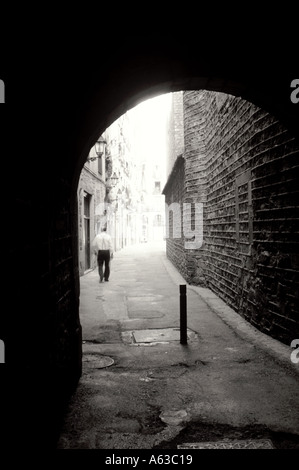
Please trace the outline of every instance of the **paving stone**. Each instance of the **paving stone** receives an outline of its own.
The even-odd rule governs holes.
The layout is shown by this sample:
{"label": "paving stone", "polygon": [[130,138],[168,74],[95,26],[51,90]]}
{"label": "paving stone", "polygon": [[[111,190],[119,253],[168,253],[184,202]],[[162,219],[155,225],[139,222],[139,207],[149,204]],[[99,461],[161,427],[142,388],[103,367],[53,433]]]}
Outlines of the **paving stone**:
{"label": "paving stone", "polygon": [[133,331],[133,335],[136,342],[139,343],[163,342],[174,341],[180,341],[180,333],[179,329],[167,328],[165,329],[153,329],[139,330]]}
{"label": "paving stone", "polygon": [[143,318],[147,319],[154,318],[160,318],[164,316],[164,313],[162,312],[157,311],[148,309],[139,309],[137,310],[129,311],[128,314],[129,319]]}

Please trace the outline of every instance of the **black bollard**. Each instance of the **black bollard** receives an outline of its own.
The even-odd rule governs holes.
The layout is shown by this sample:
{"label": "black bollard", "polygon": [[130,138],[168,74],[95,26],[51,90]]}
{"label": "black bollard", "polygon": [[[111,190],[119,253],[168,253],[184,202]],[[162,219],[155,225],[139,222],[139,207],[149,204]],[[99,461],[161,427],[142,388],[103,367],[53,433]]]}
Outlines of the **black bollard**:
{"label": "black bollard", "polygon": [[180,343],[186,345],[187,343],[187,304],[186,289],[186,285],[180,285]]}

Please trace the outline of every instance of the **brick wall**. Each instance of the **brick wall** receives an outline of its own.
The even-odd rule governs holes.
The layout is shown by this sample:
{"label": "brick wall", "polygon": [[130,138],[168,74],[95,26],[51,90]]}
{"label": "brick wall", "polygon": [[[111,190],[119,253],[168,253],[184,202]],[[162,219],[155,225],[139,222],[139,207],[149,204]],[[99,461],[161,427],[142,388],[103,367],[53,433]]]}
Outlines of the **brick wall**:
{"label": "brick wall", "polygon": [[78,246],[73,235],[74,231],[74,225],[77,221],[77,207],[71,207],[69,197],[70,191],[70,187],[66,179],[62,178],[55,184],[55,196],[53,195],[52,201],[54,206],[59,208],[56,216],[48,246],[49,246],[50,262],[49,271],[44,274],[44,280],[46,284],[49,314],[46,327],[47,335],[54,334],[58,341],[47,344],[48,351],[47,352],[51,367],[59,367],[63,370],[77,368],[80,372],[80,342],[82,333],[79,319],[74,313],[78,311],[78,300],[74,294],[78,293],[78,271],[74,272],[73,266],[74,258],[76,259],[78,255]]}
{"label": "brick wall", "polygon": [[299,334],[298,321],[299,313],[298,306],[299,290],[298,267],[298,176],[299,144],[274,117],[246,101],[226,95],[205,91],[206,109],[206,132],[205,141],[207,181],[206,228],[206,264],[205,268],[207,284],[222,297],[245,318],[261,330],[289,344]]}
{"label": "brick wall", "polygon": [[[298,321],[299,289],[298,269],[299,265],[298,234],[298,177],[299,145],[289,132],[271,115],[248,102],[229,95],[207,91],[186,91],[184,95],[184,133],[185,183],[184,202],[204,202],[204,244],[200,250],[177,250],[175,264],[190,284],[205,285],[214,291],[241,315],[262,331],[288,344],[299,335]],[[175,245],[170,239],[168,253],[174,252]],[[173,181],[171,192],[175,196],[175,185]]]}
{"label": "brick wall", "polygon": [[[205,129],[206,125],[205,114],[205,92],[184,92],[183,102],[184,104],[184,133],[185,180],[186,189],[185,196],[185,203],[204,203],[204,213],[205,213],[206,191],[206,161],[205,138]],[[189,283],[200,285],[205,285],[204,265],[205,253],[204,245],[199,250],[186,250],[187,272],[187,279]],[[192,221],[187,220],[188,224],[195,223],[192,211],[189,216]],[[204,234],[205,232],[205,224],[204,226]]]}
{"label": "brick wall", "polygon": [[[166,186],[163,191],[165,195],[165,202],[168,208],[169,218],[167,223],[167,216],[166,221],[169,231],[166,235],[166,255],[182,274],[183,276],[187,276],[187,265],[184,247],[184,241],[182,237],[176,237],[178,233],[182,234],[183,215],[180,208],[185,200],[185,171],[184,166],[185,162],[182,157],[178,157],[176,161]],[[176,207],[180,209],[177,211]],[[173,207],[174,210],[170,209]]]}

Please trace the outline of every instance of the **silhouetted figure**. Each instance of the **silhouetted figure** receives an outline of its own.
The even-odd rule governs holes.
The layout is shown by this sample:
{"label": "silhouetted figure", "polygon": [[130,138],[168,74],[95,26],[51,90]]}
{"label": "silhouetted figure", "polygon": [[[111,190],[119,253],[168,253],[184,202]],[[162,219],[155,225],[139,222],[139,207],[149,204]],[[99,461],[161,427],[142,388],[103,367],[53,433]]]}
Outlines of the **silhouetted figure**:
{"label": "silhouetted figure", "polygon": [[[109,281],[110,271],[110,260],[112,259],[113,255],[112,239],[110,235],[106,231],[106,227],[103,227],[101,232],[95,237],[92,243],[92,246],[97,256],[98,268],[100,278],[100,282],[103,282],[103,278],[107,282]],[[104,266],[104,273],[103,270],[103,264]]]}

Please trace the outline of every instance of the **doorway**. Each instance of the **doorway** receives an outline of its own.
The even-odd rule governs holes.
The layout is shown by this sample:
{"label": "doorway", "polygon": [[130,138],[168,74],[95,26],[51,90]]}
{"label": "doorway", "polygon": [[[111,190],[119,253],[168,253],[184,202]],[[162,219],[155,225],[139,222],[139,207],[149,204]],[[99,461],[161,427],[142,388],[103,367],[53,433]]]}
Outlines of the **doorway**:
{"label": "doorway", "polygon": [[84,221],[84,229],[83,234],[84,238],[83,242],[84,244],[84,255],[85,267],[85,271],[89,270],[91,267],[90,243],[90,202],[91,198],[90,194],[84,192],[84,213],[83,217]]}

